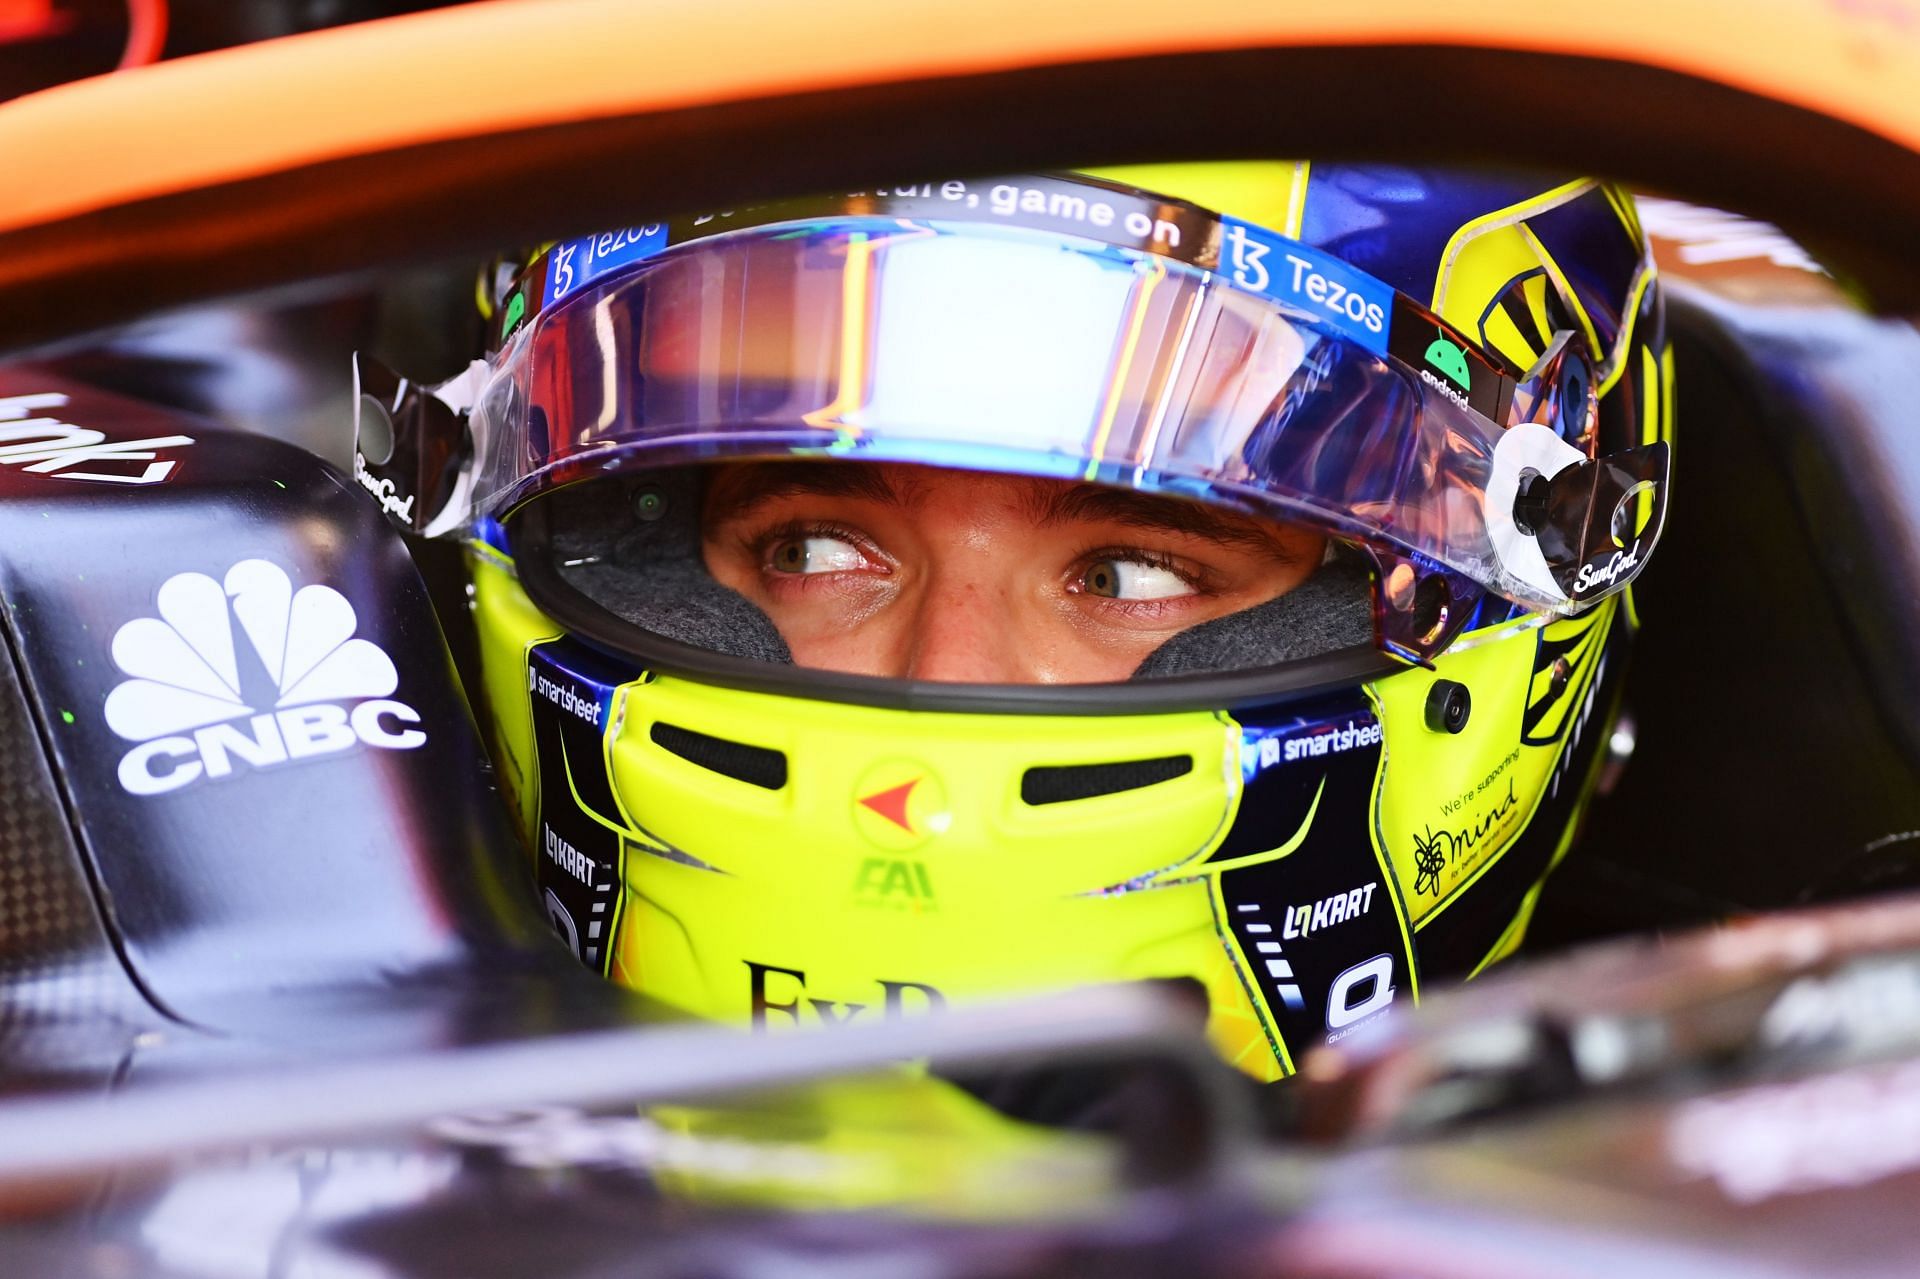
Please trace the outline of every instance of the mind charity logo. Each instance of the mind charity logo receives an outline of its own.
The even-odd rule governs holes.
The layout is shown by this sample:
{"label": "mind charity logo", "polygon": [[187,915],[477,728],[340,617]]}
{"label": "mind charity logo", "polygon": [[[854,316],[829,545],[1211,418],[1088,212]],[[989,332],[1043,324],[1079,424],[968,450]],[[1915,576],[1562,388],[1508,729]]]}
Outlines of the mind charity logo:
{"label": "mind charity logo", "polygon": [[[117,775],[126,791],[145,796],[174,791],[199,780],[231,777],[237,760],[256,770],[367,746],[399,750],[416,748],[426,741],[417,710],[391,698],[399,680],[393,662],[379,646],[354,636],[358,617],[342,593],[321,584],[295,590],[285,570],[266,560],[248,559],[231,566],[222,582],[198,572],[176,574],[159,587],[156,617],[140,617],[119,627],[110,646],[114,662],[128,678],[113,688],[105,701],[104,716],[113,733],[138,744],[121,759]],[[244,667],[235,636],[235,621],[253,660]]]}

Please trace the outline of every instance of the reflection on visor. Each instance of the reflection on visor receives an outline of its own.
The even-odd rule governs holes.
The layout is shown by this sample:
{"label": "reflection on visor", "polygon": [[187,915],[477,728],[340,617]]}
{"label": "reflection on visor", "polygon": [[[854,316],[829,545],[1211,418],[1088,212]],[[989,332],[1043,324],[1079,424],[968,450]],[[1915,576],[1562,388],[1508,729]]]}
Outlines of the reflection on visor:
{"label": "reflection on visor", "polygon": [[1665,445],[1650,445],[1600,467],[1544,426],[1506,430],[1506,418],[1547,398],[1500,375],[1439,321],[1348,266],[1242,223],[1222,223],[1213,236],[1219,271],[1164,254],[1010,226],[845,216],[737,230],[646,258],[622,273],[574,287],[518,334],[474,414],[477,514],[502,515],[540,491],[609,469],[752,457],[865,458],[1094,481],[1211,500],[1271,518],[1316,523],[1371,547],[1382,570],[1382,629],[1389,644],[1420,658],[1442,649],[1484,591],[1540,612],[1568,614],[1625,585],[1647,558],[1664,514]]}

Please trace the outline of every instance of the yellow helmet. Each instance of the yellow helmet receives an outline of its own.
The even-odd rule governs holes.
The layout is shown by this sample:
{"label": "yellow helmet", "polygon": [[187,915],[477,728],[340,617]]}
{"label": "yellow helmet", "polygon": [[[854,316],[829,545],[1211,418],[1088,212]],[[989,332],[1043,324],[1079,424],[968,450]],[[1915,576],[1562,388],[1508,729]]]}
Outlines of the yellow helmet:
{"label": "yellow helmet", "polygon": [[[771,1033],[926,1014],[953,1003],[1091,983],[1180,978],[1205,994],[1211,1036],[1226,1059],[1260,1079],[1290,1074],[1305,1048],[1417,1000],[1423,979],[1470,974],[1512,952],[1593,791],[1635,625],[1626,585],[1644,566],[1664,522],[1672,384],[1657,288],[1630,196],[1596,181],[1305,162],[1193,165],[929,182],[652,223],[548,246],[508,293],[456,476],[420,516],[468,535],[488,723],[555,928],[583,960],[615,980],[694,1013]],[[701,553],[701,511],[715,465],[761,461],[925,466],[1113,488],[1317,530],[1331,547],[1304,588],[1174,635],[1125,679],[1085,684],[961,684],[828,671],[802,663],[764,610],[714,579]]]}

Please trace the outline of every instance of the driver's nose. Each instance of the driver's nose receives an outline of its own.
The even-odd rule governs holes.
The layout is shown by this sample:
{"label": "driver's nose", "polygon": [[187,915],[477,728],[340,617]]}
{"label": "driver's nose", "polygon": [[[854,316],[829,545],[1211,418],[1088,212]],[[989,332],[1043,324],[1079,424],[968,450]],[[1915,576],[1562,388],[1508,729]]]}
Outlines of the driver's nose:
{"label": "driver's nose", "polygon": [[1024,683],[1045,678],[1031,667],[1020,641],[1021,629],[1006,593],[978,580],[937,584],[921,598],[912,619],[913,634],[908,650],[906,677],[920,680],[973,683]]}

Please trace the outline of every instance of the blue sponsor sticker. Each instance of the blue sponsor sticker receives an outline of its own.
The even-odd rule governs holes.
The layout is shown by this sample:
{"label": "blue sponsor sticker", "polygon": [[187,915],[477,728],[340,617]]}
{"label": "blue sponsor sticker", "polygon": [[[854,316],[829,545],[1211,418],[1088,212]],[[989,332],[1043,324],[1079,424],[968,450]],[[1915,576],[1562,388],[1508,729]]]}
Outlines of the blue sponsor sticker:
{"label": "blue sponsor sticker", "polygon": [[1324,253],[1233,217],[1222,217],[1224,237],[1220,270],[1239,286],[1303,312],[1383,358],[1387,353],[1395,292],[1392,287]]}
{"label": "blue sponsor sticker", "polygon": [[1270,767],[1381,745],[1382,730],[1378,720],[1368,713],[1340,715],[1325,721],[1296,720],[1275,726],[1248,725],[1243,728],[1240,752],[1243,781],[1249,782]]}
{"label": "blue sponsor sticker", "polygon": [[551,251],[548,273],[548,294],[545,305],[552,305],[597,279],[615,270],[655,255],[667,246],[668,231],[665,222],[609,231],[558,243]]}

